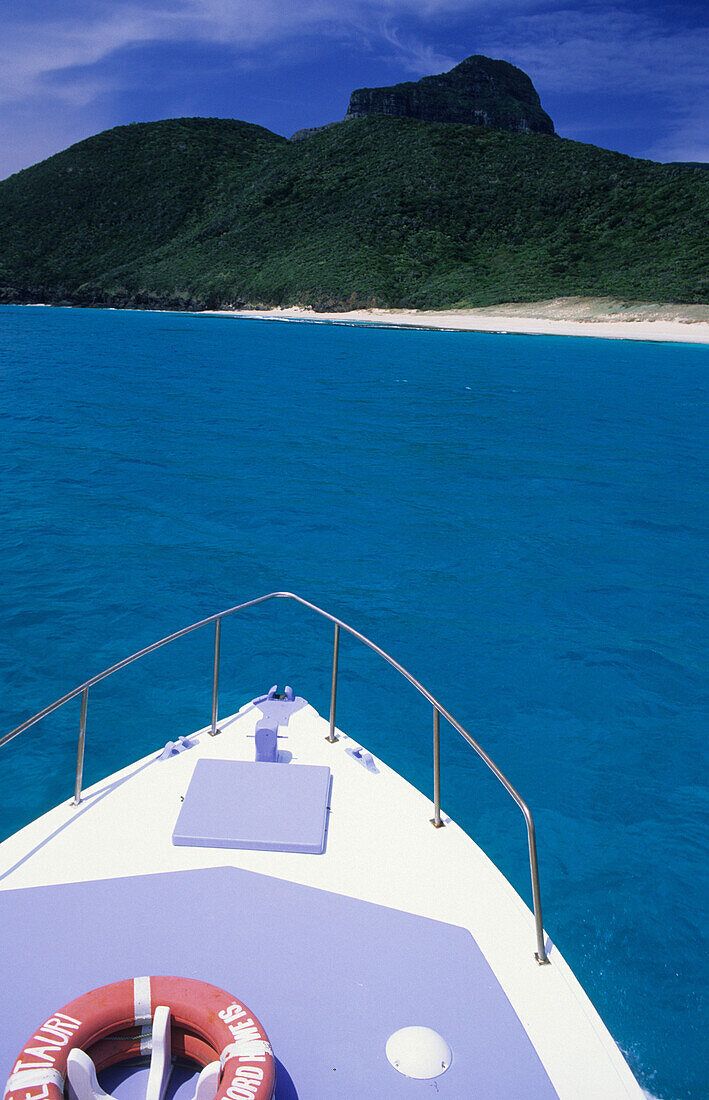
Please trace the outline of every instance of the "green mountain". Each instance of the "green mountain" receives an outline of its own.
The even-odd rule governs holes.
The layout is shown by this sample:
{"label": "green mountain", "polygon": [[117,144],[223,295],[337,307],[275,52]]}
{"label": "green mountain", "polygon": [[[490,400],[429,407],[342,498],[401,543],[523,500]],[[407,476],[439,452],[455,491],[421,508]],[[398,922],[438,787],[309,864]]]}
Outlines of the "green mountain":
{"label": "green mountain", "polygon": [[324,310],[367,305],[434,308],[579,295],[608,295],[629,300],[705,302],[709,299],[706,246],[709,217],[709,174],[698,168],[654,164],[546,134],[517,133],[465,125],[370,115],[330,126],[304,141],[290,142],[259,127],[226,119],[183,119],[133,125],[104,132],[0,183],[0,300],[201,308],[305,303]]}

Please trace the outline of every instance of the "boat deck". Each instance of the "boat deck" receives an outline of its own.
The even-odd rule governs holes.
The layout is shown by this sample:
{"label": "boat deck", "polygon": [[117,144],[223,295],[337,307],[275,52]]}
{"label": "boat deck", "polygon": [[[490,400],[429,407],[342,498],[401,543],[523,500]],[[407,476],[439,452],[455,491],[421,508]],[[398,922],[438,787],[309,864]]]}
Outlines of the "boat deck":
{"label": "boat deck", "polygon": [[11,891],[0,894],[0,921],[7,960],[3,974],[7,1019],[0,1046],[7,1065],[36,1026],[64,1003],[90,989],[140,974],[177,974],[218,984],[246,1003],[263,1022],[281,1066],[277,1097],[412,1097],[429,1094],[433,1083],[404,1078],[385,1059],[385,1042],[398,1028],[416,1023],[436,1028],[455,1051],[451,1067],[435,1082],[442,1098],[483,1096],[492,1100],[517,1100],[522,1095],[548,1100],[557,1096],[514,1010],[469,932],[458,927],[240,869],[224,867]]}
{"label": "boat deck", "polygon": [[[82,992],[119,979],[144,974],[174,973],[211,982],[241,998],[260,1017],[282,1066],[276,1100],[349,1100],[359,1096],[413,1097],[427,1090],[464,1100],[470,1097],[640,1098],[642,1094],[593,1007],[557,950],[548,942],[551,966],[537,965],[533,916],[506,880],[469,837],[444,815],[445,828],[431,827],[432,804],[381,761],[359,753],[359,744],[339,731],[335,744],[327,742],[328,724],[301,698],[290,704],[274,700],[251,704],[221,723],[219,737],[201,730],[184,750],[166,758],[156,752],[86,791],[80,806],[60,805],[0,845],[0,918],[2,925],[0,1070],[9,1073],[23,1043],[44,1018]],[[323,851],[254,850],[173,843],[173,833],[198,761],[254,761],[256,726],[265,720],[277,727],[281,763],[252,765],[268,769],[304,765],[330,768],[332,785]],[[386,1060],[384,1044],[391,1033],[410,1024],[433,1027],[453,1048],[452,1067],[433,1081],[403,1078]],[[119,1100],[134,1099],[118,1089]]]}

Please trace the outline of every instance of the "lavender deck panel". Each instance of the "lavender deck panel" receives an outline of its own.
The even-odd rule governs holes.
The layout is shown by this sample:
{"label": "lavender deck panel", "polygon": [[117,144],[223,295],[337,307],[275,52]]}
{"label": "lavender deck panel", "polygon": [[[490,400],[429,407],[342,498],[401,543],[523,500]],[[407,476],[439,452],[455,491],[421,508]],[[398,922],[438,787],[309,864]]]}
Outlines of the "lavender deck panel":
{"label": "lavender deck panel", "polygon": [[[401,1100],[437,1094],[448,1100],[550,1100],[557,1096],[522,1026],[472,937],[465,929],[231,867],[0,892],[0,926],[4,945],[0,957],[0,1076],[4,1082],[26,1038],[52,1012],[84,991],[127,977],[145,974],[179,974],[217,984],[245,1002],[263,1021],[282,1067],[276,1100]],[[385,1061],[385,1041],[394,1030],[410,1024],[433,1026],[450,1041],[454,1059],[451,1068],[433,1084],[403,1078]],[[143,1093],[123,1088],[120,1100],[138,1100]]]}
{"label": "lavender deck panel", "polygon": [[173,844],[180,845],[266,850],[320,854],[324,849],[331,775],[330,768],[323,766],[203,759],[198,760],[183,802],[172,837]]}

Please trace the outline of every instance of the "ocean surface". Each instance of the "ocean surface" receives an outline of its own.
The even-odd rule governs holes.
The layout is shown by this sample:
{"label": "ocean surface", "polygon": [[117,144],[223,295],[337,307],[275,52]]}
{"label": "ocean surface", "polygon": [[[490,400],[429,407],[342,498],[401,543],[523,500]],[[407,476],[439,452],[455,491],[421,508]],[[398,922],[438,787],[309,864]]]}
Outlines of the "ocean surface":
{"label": "ocean surface", "polygon": [[[1,732],[5,732],[89,676],[183,625],[261,593],[289,588],[352,622],[406,665],[482,743],[534,809],[537,826],[545,926],[578,975],[646,1090],[668,1100],[708,1096],[707,1050],[707,538],[709,447],[709,348],[698,346],[241,320],[161,313],[4,306],[0,310]],[[92,691],[89,702],[85,778],[90,782],[210,719],[212,628],[142,660]],[[224,622],[220,713],[230,712],[275,682],[289,684],[327,714],[332,636],[327,624],[280,600]],[[430,793],[431,709],[395,672],[349,638],[342,638],[338,724]],[[490,854],[529,903],[525,825],[517,809],[471,750],[443,724],[442,804]],[[2,749],[2,837],[72,793],[79,700]]]}

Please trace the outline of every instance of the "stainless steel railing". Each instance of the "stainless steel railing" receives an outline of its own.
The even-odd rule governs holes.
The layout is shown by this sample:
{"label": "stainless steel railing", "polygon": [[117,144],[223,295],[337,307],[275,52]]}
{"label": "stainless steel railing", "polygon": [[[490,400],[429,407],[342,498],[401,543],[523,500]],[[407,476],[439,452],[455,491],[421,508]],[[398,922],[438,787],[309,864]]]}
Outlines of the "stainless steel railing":
{"label": "stainless steel railing", "polygon": [[534,956],[541,965],[550,962],[545,948],[535,831],[532,815],[526,803],[488,754],[419,681],[383,649],[342,620],[296,594],[288,592],[272,592],[235,606],[192,624],[146,647],[91,678],[0,738],[0,747],[76,697],[82,696],[73,805],[78,805],[81,800],[87,707],[89,690],[107,677],[160,648],[211,623],[215,623],[215,638],[211,725],[211,736],[218,734],[218,702],[221,623],[225,617],[273,599],[293,600],[334,624],[334,635],[330,708],[329,741],[336,742],[335,721],[338,673],[340,630],[344,630],[381,657],[406,679],[433,706],[433,758],[434,816],[431,823],[437,828],[442,828],[440,796],[440,716],[444,717],[473,749],[493,773],[521,810],[526,824],[529,854],[537,948]]}

